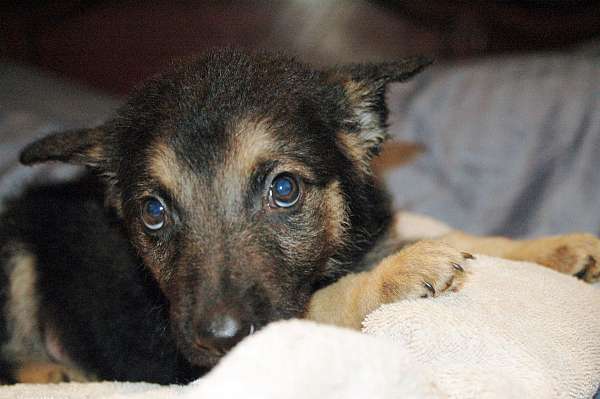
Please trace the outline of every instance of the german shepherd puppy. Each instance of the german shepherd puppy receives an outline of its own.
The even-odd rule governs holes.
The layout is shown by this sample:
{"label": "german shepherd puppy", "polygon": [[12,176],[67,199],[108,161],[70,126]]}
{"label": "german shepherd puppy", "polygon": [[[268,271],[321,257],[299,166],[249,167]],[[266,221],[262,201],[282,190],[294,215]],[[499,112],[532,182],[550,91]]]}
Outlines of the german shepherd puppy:
{"label": "german shepherd puppy", "polygon": [[422,58],[379,64],[349,65],[318,71],[285,56],[219,49],[148,82],[131,97],[114,118],[99,127],[53,134],[29,145],[20,155],[23,164],[58,161],[87,166],[91,172],[70,183],[33,187],[8,203],[0,219],[0,312],[1,376],[5,382],[45,382],[96,379],[184,383],[199,376],[240,340],[274,320],[300,317],[357,328],[365,315],[380,304],[404,298],[428,296],[459,289],[467,276],[465,267],[470,251],[535,261],[591,281],[599,277],[600,243],[591,235],[573,235],[526,241],[474,237],[458,232],[437,241],[423,241],[400,249],[404,243],[391,228],[393,219],[387,197],[372,175],[370,163],[386,137],[385,87],[388,83],[406,80],[430,63]]}

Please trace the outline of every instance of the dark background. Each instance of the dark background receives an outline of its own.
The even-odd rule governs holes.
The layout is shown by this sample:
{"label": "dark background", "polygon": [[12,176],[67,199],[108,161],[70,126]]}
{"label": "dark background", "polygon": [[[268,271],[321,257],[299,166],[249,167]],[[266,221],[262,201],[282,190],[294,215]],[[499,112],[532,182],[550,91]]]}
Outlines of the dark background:
{"label": "dark background", "polygon": [[173,58],[188,56],[214,46],[229,45],[252,48],[284,49],[314,63],[328,63],[388,59],[417,54],[433,55],[439,60],[452,60],[499,53],[566,48],[600,35],[600,2],[583,0],[515,1],[492,1],[488,0],[464,1],[441,0],[419,1],[203,1],[93,1],[89,0],[37,1],[4,1],[0,7],[0,58],[36,65],[116,94],[126,93],[137,83],[168,65]]}

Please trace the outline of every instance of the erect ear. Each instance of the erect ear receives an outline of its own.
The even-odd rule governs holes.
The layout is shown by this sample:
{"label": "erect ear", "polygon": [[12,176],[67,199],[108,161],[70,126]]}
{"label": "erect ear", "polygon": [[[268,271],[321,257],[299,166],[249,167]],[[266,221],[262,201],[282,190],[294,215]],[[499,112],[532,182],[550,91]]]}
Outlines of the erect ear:
{"label": "erect ear", "polygon": [[78,165],[83,165],[98,169],[105,169],[110,161],[108,139],[108,133],[101,127],[87,129],[71,130],[51,134],[30,144],[21,152],[20,159],[21,163],[28,165],[51,161],[58,161]]}
{"label": "erect ear", "polygon": [[342,145],[352,152],[354,158],[359,157],[361,162],[368,164],[372,157],[379,153],[382,142],[387,138],[386,125],[388,111],[385,102],[386,87],[389,83],[405,81],[421,71],[433,62],[429,58],[417,57],[393,62],[343,65],[328,71],[330,80],[340,83],[343,87],[350,107],[350,119],[347,124],[348,130],[342,139]]}

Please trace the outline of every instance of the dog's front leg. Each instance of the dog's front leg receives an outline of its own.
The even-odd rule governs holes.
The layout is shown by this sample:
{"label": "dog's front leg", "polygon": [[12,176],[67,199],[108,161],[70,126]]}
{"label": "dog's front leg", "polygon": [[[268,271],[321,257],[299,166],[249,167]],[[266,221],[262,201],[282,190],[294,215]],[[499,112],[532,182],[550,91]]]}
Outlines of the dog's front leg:
{"label": "dog's front leg", "polygon": [[524,240],[513,240],[501,237],[479,237],[456,231],[442,237],[441,240],[456,248],[467,251],[473,252],[515,260],[533,262],[553,269],[560,272],[576,276],[588,282],[594,282],[600,280],[600,240],[595,235],[578,233]]}
{"label": "dog's front leg", "polygon": [[366,315],[381,305],[404,299],[434,296],[447,291],[456,291],[462,286],[467,275],[463,266],[466,259],[473,258],[470,254],[459,251],[440,241],[424,240],[407,247],[383,260],[370,271],[345,276],[335,283],[316,292],[311,299],[305,317],[318,322],[359,329]]}
{"label": "dog's front leg", "polygon": [[68,382],[86,382],[96,380],[75,369],[55,363],[47,362],[30,362],[17,367],[14,373],[14,378],[17,383],[27,383],[42,384]]}

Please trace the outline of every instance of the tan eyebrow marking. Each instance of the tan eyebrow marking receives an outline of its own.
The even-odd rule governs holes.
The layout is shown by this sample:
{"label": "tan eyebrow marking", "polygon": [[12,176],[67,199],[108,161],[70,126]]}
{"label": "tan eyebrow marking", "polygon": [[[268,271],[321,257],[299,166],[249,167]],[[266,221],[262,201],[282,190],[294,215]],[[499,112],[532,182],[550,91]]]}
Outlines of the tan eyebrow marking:
{"label": "tan eyebrow marking", "polygon": [[272,132],[273,126],[268,118],[245,117],[238,120],[230,125],[229,130],[230,139],[223,164],[219,169],[213,185],[214,191],[218,192],[225,209],[236,209],[242,199],[240,195],[240,189],[244,190],[255,170],[259,165],[273,158],[277,153],[279,149],[278,143]]}
{"label": "tan eyebrow marking", "polygon": [[191,203],[194,198],[194,194],[197,190],[199,182],[197,178],[188,166],[181,162],[173,148],[158,139],[151,147],[148,159],[150,175],[154,178],[166,189],[180,200],[186,203]]}
{"label": "tan eyebrow marking", "polygon": [[251,174],[256,166],[260,163],[276,157],[278,152],[281,148],[280,144],[274,137],[273,131],[274,127],[268,118],[261,118],[259,119],[246,117],[234,124],[232,128],[232,139],[229,146],[229,152],[226,159],[226,165],[224,169],[225,174],[233,172],[239,174],[247,176]]}

